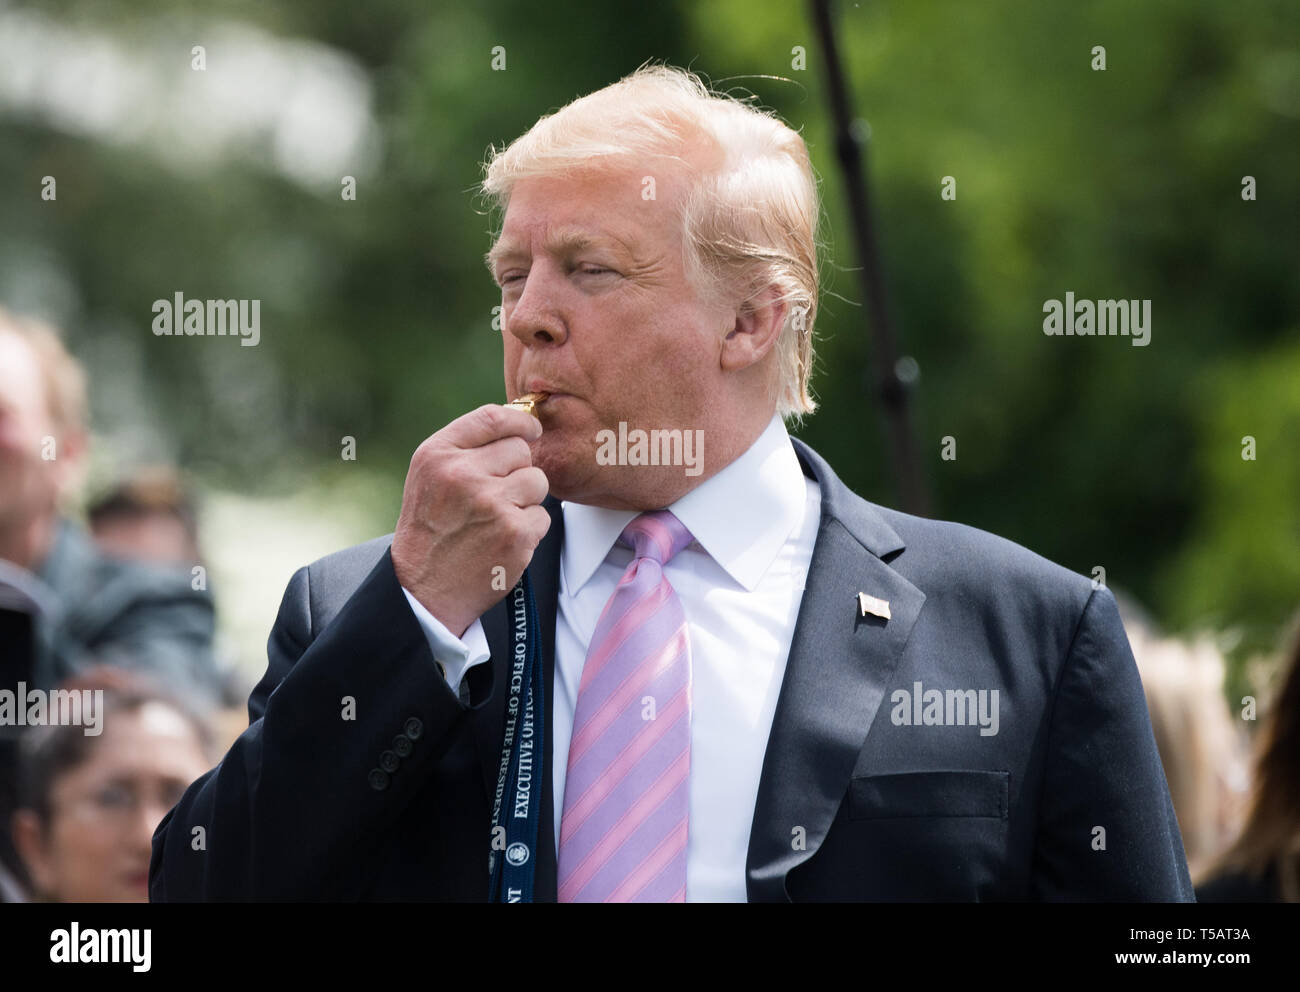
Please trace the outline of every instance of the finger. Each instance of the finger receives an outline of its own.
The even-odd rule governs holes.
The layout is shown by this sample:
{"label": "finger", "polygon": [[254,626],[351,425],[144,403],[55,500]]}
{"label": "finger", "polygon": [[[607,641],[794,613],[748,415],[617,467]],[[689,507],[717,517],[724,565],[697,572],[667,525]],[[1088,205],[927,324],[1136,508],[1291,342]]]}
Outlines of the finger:
{"label": "finger", "polygon": [[539,438],[542,432],[541,424],[535,417],[522,411],[496,404],[487,404],[467,413],[445,427],[442,433],[447,441],[461,448],[476,448],[505,437],[517,436],[529,441]]}
{"label": "finger", "polygon": [[525,507],[521,512],[527,528],[531,535],[534,548],[539,544],[549,530],[551,519],[549,512],[543,507],[539,505]]}
{"label": "finger", "polygon": [[478,470],[493,476],[506,477],[515,471],[529,467],[532,463],[528,442],[521,437],[513,436],[495,440],[475,449],[472,456],[474,463]]}
{"label": "finger", "polygon": [[508,499],[517,507],[525,508],[541,504],[549,493],[549,483],[545,474],[540,468],[529,466],[514,471],[503,479],[501,492],[504,498]]}

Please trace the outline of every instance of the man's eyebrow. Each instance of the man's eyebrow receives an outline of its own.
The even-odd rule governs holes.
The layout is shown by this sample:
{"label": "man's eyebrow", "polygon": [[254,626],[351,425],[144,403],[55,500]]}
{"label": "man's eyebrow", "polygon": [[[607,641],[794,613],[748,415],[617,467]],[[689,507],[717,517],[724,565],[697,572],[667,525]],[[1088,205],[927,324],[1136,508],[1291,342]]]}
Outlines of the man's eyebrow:
{"label": "man's eyebrow", "polygon": [[[545,249],[552,254],[564,254],[578,252],[593,248],[608,248],[630,258],[632,253],[626,242],[611,234],[594,234],[580,230],[560,230],[545,239]],[[500,240],[484,255],[485,264],[494,275],[499,264],[509,258],[527,256],[527,249],[512,241]]]}
{"label": "man's eyebrow", "polygon": [[522,254],[522,250],[516,247],[511,243],[498,240],[484,256],[484,261],[490,273],[495,276],[496,270],[499,263],[512,255]]}

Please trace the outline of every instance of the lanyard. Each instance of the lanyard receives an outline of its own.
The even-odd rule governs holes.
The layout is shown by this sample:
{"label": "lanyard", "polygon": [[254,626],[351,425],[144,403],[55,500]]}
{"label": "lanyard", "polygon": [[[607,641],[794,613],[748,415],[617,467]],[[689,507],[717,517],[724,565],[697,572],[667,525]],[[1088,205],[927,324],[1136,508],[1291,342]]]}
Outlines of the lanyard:
{"label": "lanyard", "polygon": [[535,599],[527,569],[510,594],[514,636],[500,769],[493,805],[491,850],[489,856],[490,902],[532,902],[541,800],[540,786],[544,769],[546,708],[540,632]]}

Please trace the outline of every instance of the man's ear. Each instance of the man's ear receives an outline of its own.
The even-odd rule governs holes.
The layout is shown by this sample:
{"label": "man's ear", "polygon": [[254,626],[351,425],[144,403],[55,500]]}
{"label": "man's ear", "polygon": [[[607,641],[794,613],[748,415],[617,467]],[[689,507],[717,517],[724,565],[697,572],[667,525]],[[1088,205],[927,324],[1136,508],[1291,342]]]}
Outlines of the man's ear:
{"label": "man's ear", "polygon": [[721,366],[724,371],[738,371],[759,363],[775,348],[786,319],[789,304],[780,298],[778,286],[769,285],[754,298],[743,303],[735,313],[732,328],[722,341]]}

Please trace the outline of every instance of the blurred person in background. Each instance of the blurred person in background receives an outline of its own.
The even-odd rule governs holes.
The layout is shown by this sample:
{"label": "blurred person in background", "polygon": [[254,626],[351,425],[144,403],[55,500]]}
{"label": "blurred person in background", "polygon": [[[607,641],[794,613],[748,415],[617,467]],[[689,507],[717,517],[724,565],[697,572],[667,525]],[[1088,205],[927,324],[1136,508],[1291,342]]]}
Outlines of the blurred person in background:
{"label": "blurred person in background", "polygon": [[[19,695],[25,690],[47,690],[96,663],[149,671],[198,706],[219,699],[226,686],[213,656],[214,607],[207,589],[193,589],[188,569],[151,567],[102,554],[85,532],[65,515],[63,506],[80,481],[87,445],[87,398],[84,372],[51,328],[0,309],[0,588],[10,591],[0,624],[0,688]],[[17,798],[17,748],[28,727],[0,726],[0,862],[9,878],[24,882],[23,867],[8,829]],[[11,887],[0,883],[0,897],[11,898]]]}
{"label": "blurred person in background", "polygon": [[84,531],[65,516],[60,506],[79,481],[87,444],[85,375],[52,328],[0,311],[0,558],[32,574],[51,594],[52,607],[38,622],[33,658],[6,657],[0,646],[0,683],[11,685],[23,680],[32,688],[47,689],[85,668],[91,662],[147,669],[169,683],[175,690],[203,702],[219,697],[223,681],[213,655],[214,607],[207,589],[193,589],[189,571],[151,567],[103,555]]}
{"label": "blurred person in background", "polygon": [[[87,506],[87,518],[94,541],[105,555],[189,571],[192,566],[205,564],[199,545],[198,517],[193,495],[180,474],[170,466],[146,466],[127,474]],[[250,689],[233,666],[229,666],[224,678],[220,708],[208,715],[223,749],[248,727],[248,715],[243,703]]]}
{"label": "blurred person in background", "polygon": [[19,807],[13,818],[13,838],[26,866],[37,899],[56,902],[148,902],[148,871],[153,831],[187,786],[211,767],[218,747],[204,715],[147,681],[120,671],[95,670],[60,687],[70,689],[104,689],[102,734],[88,737],[79,724],[32,727],[21,743]]}
{"label": "blurred person in background", "polygon": [[166,566],[187,568],[202,561],[198,546],[197,522],[193,499],[177,473],[164,465],[140,469],[123,479],[88,505],[87,515],[91,533],[97,545],[106,555],[155,563]]}
{"label": "blurred person in background", "polygon": [[1253,792],[1244,827],[1236,841],[1212,868],[1209,879],[1197,887],[1198,902],[1300,902],[1300,630],[1292,638],[1281,686],[1258,737],[1254,769]]}
{"label": "blurred person in background", "polygon": [[[0,657],[27,658],[32,656],[38,618],[45,608],[43,588],[28,572],[0,559],[0,653]],[[21,860],[13,846],[9,825],[17,803],[16,790],[17,745],[26,728],[0,721],[0,902],[26,901],[25,874]],[[0,691],[6,686],[0,682]]]}
{"label": "blurred person in background", "polygon": [[1141,678],[1155,739],[1173,802],[1193,882],[1198,883],[1231,842],[1240,825],[1249,778],[1245,736],[1235,724],[1224,692],[1226,668],[1223,656],[1210,639],[1203,637],[1191,642],[1161,635],[1144,611],[1120,592],[1116,594]]}

